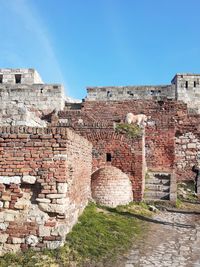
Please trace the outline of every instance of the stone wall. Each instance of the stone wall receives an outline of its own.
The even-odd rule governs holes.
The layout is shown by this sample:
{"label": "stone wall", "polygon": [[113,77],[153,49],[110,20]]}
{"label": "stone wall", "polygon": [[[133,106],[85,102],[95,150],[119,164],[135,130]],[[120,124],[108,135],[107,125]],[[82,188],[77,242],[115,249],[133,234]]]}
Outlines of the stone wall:
{"label": "stone wall", "polygon": [[47,129],[24,127],[4,127],[0,129],[0,232],[1,236],[0,245],[0,254],[7,252],[14,252],[31,247],[37,250],[44,248],[55,248],[63,244],[66,235],[77,220],[78,216],[82,211],[87,203],[91,193],[90,183],[91,177],[92,146],[88,141],[66,128],[45,128]]}
{"label": "stone wall", "polygon": [[176,162],[176,171],[177,179],[180,180],[189,180],[194,179],[196,175],[192,170],[193,166],[198,164],[197,163],[200,156],[200,126],[199,128],[200,122],[200,116],[198,115],[194,115],[196,116],[190,115],[192,116],[188,116],[185,120],[179,122],[177,126],[176,132],[175,136],[176,136],[175,140],[176,144],[175,148]]}
{"label": "stone wall", "polygon": [[4,84],[8,84],[12,85],[17,83],[24,84],[30,84],[28,85],[37,84],[43,84],[43,82],[37,71],[33,69],[0,69],[0,83]]}
{"label": "stone wall", "polygon": [[12,86],[4,84],[0,84],[0,105],[8,105],[11,103],[16,103],[14,104],[22,103],[29,108],[33,110],[41,111],[46,112],[50,112],[54,110],[54,109],[61,110],[64,108],[64,88],[60,85],[54,84],[56,85],[51,85],[45,84],[39,85],[35,84],[31,85],[20,84],[16,84]]}
{"label": "stone wall", "polygon": [[195,113],[200,114],[200,107],[199,109],[200,103],[200,75],[198,74],[190,74],[184,73],[186,74],[178,74],[173,78],[172,82],[175,86],[176,90],[175,94],[177,100],[181,100],[188,105],[188,109],[189,113]]}
{"label": "stone wall", "polygon": [[147,99],[145,100],[160,99],[165,98],[174,99],[175,97],[175,86],[173,85],[163,85],[153,86],[147,85],[149,86],[121,86],[113,87],[115,86],[105,87],[93,87],[87,88],[87,96],[85,100],[88,101],[120,101],[138,99]]}

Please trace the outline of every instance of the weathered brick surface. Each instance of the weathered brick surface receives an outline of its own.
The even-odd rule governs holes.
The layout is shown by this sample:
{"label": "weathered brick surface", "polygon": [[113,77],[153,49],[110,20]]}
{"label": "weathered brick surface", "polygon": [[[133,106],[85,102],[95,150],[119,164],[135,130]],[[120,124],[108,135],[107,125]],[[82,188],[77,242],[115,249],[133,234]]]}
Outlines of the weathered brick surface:
{"label": "weathered brick surface", "polygon": [[[135,200],[141,200],[143,195],[144,177],[145,160],[143,156],[144,152],[144,141],[143,136],[136,137],[132,139],[130,139],[123,135],[114,133],[113,131],[105,130],[93,129],[92,132],[87,132],[81,133],[93,144],[92,155],[92,164],[93,172],[100,168],[108,166],[113,166],[121,170],[128,175],[132,183],[133,196]],[[111,161],[107,161],[107,154],[111,154]]]}
{"label": "weathered brick surface", "polygon": [[4,128],[0,128],[0,230],[0,234],[5,237],[2,243],[1,253],[7,252],[10,249],[24,249],[30,246],[38,248],[54,246],[48,242],[56,241],[60,246],[63,242],[66,234],[71,228],[76,221],[78,216],[86,205],[91,193],[90,183],[91,179],[92,145],[85,139],[79,136],[67,128],[49,128],[45,129],[21,127]]}
{"label": "weathered brick surface", "polygon": [[112,166],[106,166],[108,167],[101,168],[94,172],[91,177],[92,181],[92,196],[96,201],[98,204],[105,205],[111,207],[115,207],[119,205],[125,205],[132,201],[133,200],[133,196],[131,183],[129,177],[119,169]]}
{"label": "weathered brick surface", "polygon": [[[174,138],[176,123],[179,118],[184,119],[187,115],[187,108],[185,104],[180,102],[167,100],[165,101],[142,100],[125,101],[89,101],[82,104],[83,106],[81,110],[77,111],[69,110],[61,111],[58,117],[62,120],[67,119],[68,121],[67,125],[73,127],[78,132],[83,135],[91,133],[95,131],[103,132],[105,131],[113,131],[113,123],[123,122],[127,113],[131,112],[134,114],[138,114],[142,113],[148,116],[148,122],[145,131],[146,160],[148,169],[157,170],[165,170],[167,171],[173,169],[174,165],[174,151],[175,145]],[[82,120],[82,126],[78,121]]]}

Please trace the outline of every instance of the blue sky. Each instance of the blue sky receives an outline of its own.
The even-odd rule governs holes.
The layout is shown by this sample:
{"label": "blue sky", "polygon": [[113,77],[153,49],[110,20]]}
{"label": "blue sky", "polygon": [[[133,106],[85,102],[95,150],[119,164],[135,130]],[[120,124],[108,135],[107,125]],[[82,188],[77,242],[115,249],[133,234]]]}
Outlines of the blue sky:
{"label": "blue sky", "polygon": [[174,74],[178,72],[189,72],[200,73],[200,0],[194,0],[62,0],[0,0],[1,7],[0,12],[1,32],[0,51],[0,67],[29,67],[37,69],[46,83],[64,83],[67,95],[76,98],[83,98],[86,94],[85,87],[90,86],[152,84],[169,84]]}

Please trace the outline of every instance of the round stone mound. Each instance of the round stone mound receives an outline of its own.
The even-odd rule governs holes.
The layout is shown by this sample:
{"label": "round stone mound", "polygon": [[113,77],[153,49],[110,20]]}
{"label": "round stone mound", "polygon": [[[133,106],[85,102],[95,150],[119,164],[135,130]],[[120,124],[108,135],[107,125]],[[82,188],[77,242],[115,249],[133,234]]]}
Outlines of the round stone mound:
{"label": "round stone mound", "polygon": [[115,167],[111,166],[110,166],[103,168],[99,169],[95,172],[92,175],[92,185],[91,183],[92,191],[92,196],[93,198],[98,204],[103,205],[110,207],[115,207],[119,205],[125,205],[132,201],[133,199],[132,186],[129,177],[119,169]]}

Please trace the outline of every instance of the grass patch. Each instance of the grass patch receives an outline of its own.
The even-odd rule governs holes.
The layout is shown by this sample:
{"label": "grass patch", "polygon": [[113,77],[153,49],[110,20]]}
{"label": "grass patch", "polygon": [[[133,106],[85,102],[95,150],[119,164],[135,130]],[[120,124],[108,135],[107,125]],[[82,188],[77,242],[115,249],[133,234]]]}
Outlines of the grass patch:
{"label": "grass patch", "polygon": [[44,267],[48,266],[52,267],[67,266],[78,266],[90,266],[90,263],[98,263],[113,262],[121,255],[130,248],[133,241],[136,237],[140,237],[144,232],[144,228],[146,224],[133,217],[124,215],[123,212],[146,215],[152,215],[148,210],[148,206],[144,203],[137,204],[135,203],[125,206],[120,206],[115,209],[111,209],[104,207],[97,206],[91,203],[86,208],[80,217],[78,222],[67,236],[65,245],[59,249],[53,250],[48,250],[41,252],[36,252],[29,250],[23,253],[17,254],[7,254],[3,257],[0,258],[0,267],[6,267],[11,266],[17,267],[21,266],[26,267],[39,266]]}
{"label": "grass patch", "polygon": [[122,134],[126,134],[128,137],[133,138],[138,137],[136,136],[141,136],[142,134],[142,130],[138,125],[134,124],[118,123],[117,125],[116,123],[115,130],[116,132]]}
{"label": "grass patch", "polygon": [[176,202],[175,206],[176,204],[176,208],[181,208],[183,203],[182,202],[179,198],[177,198]]}

